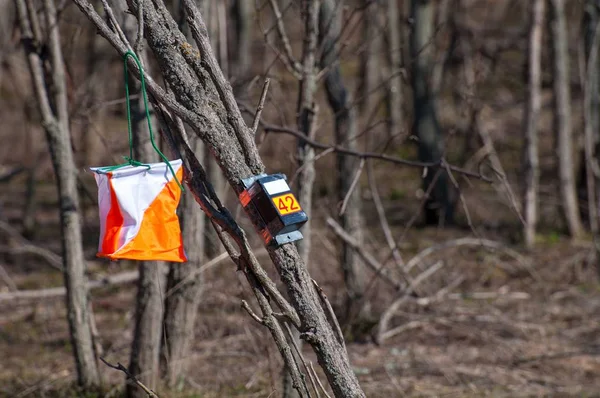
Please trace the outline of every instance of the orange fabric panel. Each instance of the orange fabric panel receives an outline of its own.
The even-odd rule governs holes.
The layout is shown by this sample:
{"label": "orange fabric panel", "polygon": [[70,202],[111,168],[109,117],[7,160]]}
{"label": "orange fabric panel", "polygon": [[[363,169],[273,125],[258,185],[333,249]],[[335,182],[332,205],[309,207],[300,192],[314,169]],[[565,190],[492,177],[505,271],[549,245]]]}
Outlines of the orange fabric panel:
{"label": "orange fabric panel", "polygon": [[[114,258],[123,258],[141,260],[151,260],[175,262],[186,262],[187,258],[184,251],[180,227],[176,211],[181,195],[181,191],[175,179],[171,179],[144,213],[141,225],[138,234],[129,242],[119,250],[109,257]],[[181,181],[184,169],[180,167],[176,174],[177,178]]]}

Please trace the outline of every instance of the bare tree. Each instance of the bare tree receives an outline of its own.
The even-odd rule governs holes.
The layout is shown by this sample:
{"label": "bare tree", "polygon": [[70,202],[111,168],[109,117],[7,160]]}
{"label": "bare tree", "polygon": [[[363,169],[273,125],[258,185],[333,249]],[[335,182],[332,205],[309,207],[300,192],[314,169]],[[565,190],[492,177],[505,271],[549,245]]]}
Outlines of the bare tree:
{"label": "bare tree", "polygon": [[[187,361],[193,341],[195,323],[202,292],[203,283],[201,273],[197,272],[204,258],[204,241],[205,219],[204,214],[199,210],[192,195],[188,193],[183,196],[181,210],[182,234],[188,260],[186,263],[176,264],[171,265],[168,277],[165,308],[165,336],[163,340],[163,353],[167,383],[172,386],[181,381],[187,369]],[[194,136],[190,138],[190,146],[197,154],[202,154],[203,150],[200,139]]]}
{"label": "bare tree", "polygon": [[556,149],[558,156],[559,180],[563,213],[571,236],[576,237],[580,236],[583,230],[578,207],[574,170],[575,166],[573,154],[572,135],[570,78],[569,65],[570,60],[568,48],[568,34],[564,0],[550,0],[549,15],[548,22],[550,27],[549,34],[553,58],[554,104],[554,115],[557,132]]}
{"label": "bare tree", "polygon": [[[414,118],[413,125],[413,134],[418,138],[418,154],[420,162],[437,163],[442,161],[444,153],[444,137],[437,118],[435,102],[435,94],[432,90],[430,81],[433,63],[433,48],[432,43],[434,32],[435,2],[428,0],[412,0],[411,5],[412,30],[411,39],[412,79]],[[423,180],[423,190],[430,193],[425,204],[425,220],[427,224],[436,224],[441,225],[453,223],[456,198],[455,193],[447,173],[443,168],[436,170],[425,170]]]}
{"label": "bare tree", "polygon": [[[163,370],[168,385],[173,387],[184,379],[187,369],[188,359],[194,338],[194,329],[203,288],[202,274],[197,272],[205,257],[205,232],[210,225],[206,225],[204,213],[199,211],[193,197],[188,193],[182,196],[180,211],[180,218],[182,226],[182,236],[188,261],[184,263],[176,263],[170,264],[165,297],[164,336],[162,340],[161,355]],[[201,140],[196,136],[190,136],[189,141],[190,146],[201,160],[203,160],[204,146]],[[183,31],[189,35],[182,2],[179,2],[180,26],[184,27]],[[162,127],[168,128],[166,121],[160,119]],[[185,153],[183,148],[179,148],[181,154]]]}
{"label": "bare tree", "polygon": [[[319,41],[321,48],[321,67],[326,70],[325,81],[325,87],[329,104],[334,114],[335,120],[335,133],[336,143],[352,150],[357,150],[357,131],[355,110],[352,106],[350,97],[342,79],[338,43],[340,39],[342,28],[342,17],[343,3],[337,3],[332,0],[322,0],[319,12]],[[336,157],[337,169],[337,197],[340,208],[340,224],[352,238],[358,242],[362,243],[361,189],[359,183],[354,183],[360,176],[359,162],[357,158],[348,156],[338,153]],[[340,259],[347,291],[346,314],[345,318],[349,323],[353,320],[362,318],[361,311],[365,312],[368,308],[364,295],[365,284],[362,264],[360,258],[349,244],[343,241]]]}
{"label": "bare tree", "polygon": [[[188,23],[199,51],[195,53],[162,2],[129,2],[130,9],[137,15],[138,6],[142,7],[147,43],[153,51],[164,78],[173,93],[167,93],[151,78],[147,79],[149,91],[162,111],[186,122],[211,150],[234,192],[239,196],[244,190],[242,179],[262,173],[265,169],[249,128],[245,124],[230,87],[218,65],[209,43],[204,22],[192,0],[184,0]],[[323,297],[319,295],[303,261],[294,244],[286,244],[279,247],[268,246],[268,252],[287,291],[290,302],[286,300],[257,260],[249,245],[246,235],[219,199],[208,181],[204,170],[190,149],[190,162],[185,163],[192,176],[185,181],[196,199],[218,230],[220,238],[232,259],[244,273],[261,308],[262,318],[253,313],[248,304],[244,306],[254,320],[267,327],[294,378],[294,386],[305,396],[310,395],[300,375],[298,361],[293,358],[290,347],[286,344],[279,319],[285,319],[299,329],[302,339],[311,345],[333,392],[336,397],[361,397],[365,396],[352,369],[341,337],[334,329],[323,306]],[[73,0],[96,26],[101,34],[123,55],[129,47],[126,42],[103,21],[87,0]],[[184,132],[175,129],[173,133],[181,145],[185,144]],[[255,225],[260,225],[259,215],[249,210],[248,215]],[[310,7],[316,21],[318,1]],[[280,311],[275,311],[270,305],[277,305]],[[136,73],[140,71],[130,62]]]}
{"label": "bare tree", "polygon": [[527,247],[531,248],[534,244],[538,210],[539,166],[538,131],[538,121],[541,104],[540,92],[541,88],[541,58],[542,34],[545,9],[545,0],[535,0],[531,5],[531,19],[529,35],[528,70],[528,96],[526,104],[524,123],[524,133],[525,137],[524,150],[524,166],[525,182],[524,205],[524,240]]}
{"label": "bare tree", "polygon": [[[223,2],[219,0],[197,0],[196,2],[203,15],[208,15],[207,19],[207,32],[211,46],[217,57],[220,67],[227,67],[229,60],[223,50],[223,46],[227,47],[227,43],[221,43],[226,37],[223,25],[228,21],[222,21],[219,17],[219,13],[223,6],[218,4]],[[203,158],[204,158],[210,182],[211,182],[219,194],[223,194],[225,189],[225,183],[224,178],[219,166],[210,154],[210,148],[206,146]],[[212,258],[217,255],[220,244],[218,235],[208,224],[205,233],[205,245],[204,243],[205,254],[207,258]]]}
{"label": "bare tree", "polygon": [[250,72],[251,60],[251,53],[252,33],[250,28],[252,24],[251,16],[251,2],[242,0],[234,0],[232,7],[232,17],[234,21],[235,29],[235,38],[233,48],[233,54],[234,74],[236,78],[243,81],[248,78],[247,74]]}
{"label": "bare tree", "polygon": [[[301,76],[297,102],[297,124],[298,130],[308,137],[314,137],[315,129],[316,106],[314,99],[316,88],[316,54],[318,42],[318,25],[319,0],[307,0],[302,2],[302,10],[304,22],[304,35],[303,50],[301,62]],[[314,156],[315,152],[313,148],[300,138],[297,143],[297,156],[299,170],[297,188],[298,198],[304,210],[309,217],[303,228],[304,239],[296,243],[299,253],[304,263],[308,264],[310,260],[311,244],[311,216],[313,199],[312,195],[315,176]],[[284,366],[283,389],[283,398],[295,398],[299,392],[293,389],[293,382],[292,377],[287,366]],[[291,338],[295,340],[298,347],[302,344],[299,338],[299,334],[295,333]]]}
{"label": "bare tree", "polygon": [[382,34],[380,29],[379,10],[379,1],[363,0],[361,4],[363,8],[362,29],[364,38],[363,51],[360,58],[360,64],[361,72],[359,78],[358,97],[361,114],[369,117],[376,102],[375,96],[373,92],[380,78],[381,71],[380,56],[382,45]]}
{"label": "bare tree", "polygon": [[[297,103],[297,122],[298,130],[311,138],[314,134],[314,119],[316,112],[314,100],[314,94],[316,90],[316,76],[315,72],[316,60],[316,53],[318,42],[318,25],[319,0],[303,0],[304,30],[305,28],[301,66],[301,77],[299,93]],[[314,149],[303,140],[298,140],[298,165],[301,170],[298,177],[298,198],[309,218],[304,227],[304,239],[298,242],[298,248],[303,261],[308,264],[311,246],[310,218],[312,207],[312,194],[315,175],[314,160]]]}
{"label": "bare tree", "polygon": [[[130,357],[129,371],[152,389],[157,387],[160,375],[160,355],[164,308],[163,302],[166,284],[166,266],[164,262],[150,261],[140,261],[138,265],[139,273],[137,288],[136,306],[134,332]],[[146,120],[146,103],[140,85],[132,78],[128,78],[131,82],[130,93],[135,95],[129,101],[134,154],[136,160],[146,163],[157,162],[159,158],[152,145],[150,137],[151,131]],[[139,33],[136,18],[126,12],[127,4],[123,1],[118,5],[122,8],[118,11],[125,36],[136,45],[137,56],[142,64],[148,69],[148,60],[146,48],[143,44],[143,37],[136,37]],[[144,397],[145,393],[134,384],[127,384],[127,391],[129,397]],[[156,120],[151,114],[148,124],[157,125]]]}
{"label": "bare tree", "polygon": [[401,33],[400,28],[402,27],[397,0],[387,0],[387,32],[387,41],[388,47],[387,52],[390,69],[389,77],[388,94],[389,131],[391,136],[399,134],[403,122],[402,85],[402,80],[400,72],[402,63]]}
{"label": "bare tree", "polygon": [[37,9],[31,0],[15,0],[21,33],[21,37],[27,58],[31,79],[52,159],[58,187],[64,275],[66,294],[67,313],[70,335],[74,353],[79,384],[88,387],[98,385],[100,381],[95,355],[91,327],[91,317],[86,280],[86,263],[82,248],[81,221],[77,188],[77,173],[71,143],[64,63],[61,47],[56,7],[53,0],[43,0],[43,9],[45,33],[38,18]]}
{"label": "bare tree", "polygon": [[584,152],[581,176],[583,191],[587,194],[589,227],[593,237],[596,253],[596,267],[600,276],[600,247],[598,209],[600,196],[597,171],[598,167],[598,157],[600,153],[600,113],[598,109],[600,102],[599,56],[600,30],[600,3],[595,0],[588,0],[585,4],[582,24],[584,53],[581,78],[584,88],[584,127],[585,131]]}

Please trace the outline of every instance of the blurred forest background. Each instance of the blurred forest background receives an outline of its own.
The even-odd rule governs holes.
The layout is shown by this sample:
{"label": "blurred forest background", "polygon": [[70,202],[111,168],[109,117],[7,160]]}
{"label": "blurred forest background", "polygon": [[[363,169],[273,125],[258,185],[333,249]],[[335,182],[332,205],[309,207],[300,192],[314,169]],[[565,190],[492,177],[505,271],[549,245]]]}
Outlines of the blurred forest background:
{"label": "blurred forest background", "polygon": [[[299,247],[312,277],[326,294],[340,322],[352,366],[367,397],[416,396],[595,396],[600,388],[600,315],[598,212],[600,201],[600,65],[597,54],[600,37],[600,0],[195,0],[207,25],[211,46],[249,126],[263,93],[267,93],[255,137],[268,173],[284,172],[310,218]],[[89,167],[118,164],[128,152],[122,59],[71,0],[0,0],[0,381],[0,396],[146,396],[135,384],[125,388],[124,375],[96,359],[123,364],[162,397],[292,397],[281,358],[266,329],[250,317],[240,302],[254,303],[249,286],[224,249],[189,192],[184,192],[181,211],[188,265],[103,260],[96,257],[99,231],[96,185]],[[262,243],[207,149],[196,139],[193,144],[221,200],[244,227],[258,258],[276,282],[280,283]],[[70,153],[59,189],[50,148],[57,144],[48,115],[53,113],[69,139],[55,157]],[[143,149],[148,138],[138,89],[134,89],[132,107],[139,157],[151,158]],[[61,222],[66,225],[64,190],[71,186],[81,232],[61,240]],[[124,2],[110,0],[116,19],[133,44],[138,24]],[[87,330],[77,341],[90,349],[73,350],[73,314],[66,304],[78,298]],[[164,86],[157,59],[147,46],[138,53],[149,75]],[[182,31],[190,37],[179,0],[163,0]],[[65,302],[65,280],[83,289]],[[317,367],[314,351],[302,344],[303,356]],[[92,0],[95,10],[108,21],[102,2]],[[66,275],[79,265],[84,280]],[[152,111],[157,138],[164,127]],[[44,109],[40,85],[52,98]],[[312,20],[306,10],[318,6],[318,16]],[[174,159],[161,135],[160,147]]]}

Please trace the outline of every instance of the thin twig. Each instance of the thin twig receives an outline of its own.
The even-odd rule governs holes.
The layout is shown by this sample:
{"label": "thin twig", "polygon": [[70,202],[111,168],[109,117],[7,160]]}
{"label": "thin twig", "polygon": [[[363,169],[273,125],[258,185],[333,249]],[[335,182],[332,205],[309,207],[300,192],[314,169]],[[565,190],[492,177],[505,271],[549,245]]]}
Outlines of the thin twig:
{"label": "thin twig", "polygon": [[373,169],[372,164],[370,161],[367,165],[367,175],[371,194],[385,238],[392,252],[393,257],[397,267],[402,270],[404,262],[402,258],[397,244],[393,237],[392,232],[385,214],[385,210],[379,194],[374,175],[373,174]]}
{"label": "thin twig", "polygon": [[144,34],[144,13],[143,15],[144,0],[139,0],[138,11],[138,27],[137,38],[135,44],[135,51],[138,56],[143,63],[142,58]]}
{"label": "thin twig", "polygon": [[285,58],[287,62],[291,67],[294,73],[300,75],[302,69],[300,63],[294,58],[291,45],[283,23],[283,16],[279,9],[278,5],[276,0],[269,0],[271,7],[276,19],[276,25],[278,33],[283,45],[285,53]]}
{"label": "thin twig", "polygon": [[450,180],[459,194],[459,199],[463,208],[467,222],[471,230],[475,236],[479,236],[479,234],[475,228],[473,224],[471,216],[464,196],[457,181],[453,175],[449,165],[443,158],[442,165],[446,170]]}
{"label": "thin twig", "polygon": [[242,307],[250,316],[253,319],[258,323],[262,325],[264,325],[264,321],[255,313],[253,311],[250,307],[246,300],[242,300],[241,303]]}
{"label": "thin twig", "polygon": [[116,370],[122,371],[126,375],[128,379],[132,381],[137,385],[150,397],[155,398],[159,398],[159,396],[152,390],[147,387],[133,375],[129,371],[125,366],[118,362],[116,366],[109,363],[103,357],[99,357],[102,362],[109,367]]}
{"label": "thin twig", "polygon": [[318,284],[313,278],[312,281],[322,301],[325,306],[326,312],[329,318],[330,324],[331,322],[333,326],[340,344],[346,350],[345,342],[342,331],[332,306],[327,296],[322,288]]}
{"label": "thin twig", "polygon": [[264,108],[264,103],[266,99],[267,94],[270,82],[270,78],[266,78],[263,86],[261,95],[257,109],[255,115],[252,126],[252,135],[254,135],[255,137],[257,131],[259,122],[260,120],[261,114]]}
{"label": "thin twig", "polygon": [[[262,123],[265,132],[286,133],[300,139],[305,143],[317,149],[324,150],[331,150],[343,154],[367,159],[369,158],[387,161],[392,163],[421,168],[444,168],[444,158],[437,162],[423,162],[407,160],[397,157],[375,152],[362,152],[348,149],[338,145],[329,145],[321,143],[310,138],[301,132],[291,128]],[[479,173],[475,173],[453,165],[446,164],[449,169],[460,174],[470,177],[479,179],[486,182],[493,182],[491,179]]]}
{"label": "thin twig", "polygon": [[312,386],[316,394],[317,398],[321,398],[318,389],[317,389],[314,375],[312,374],[302,353],[295,339],[291,329],[287,323],[283,323],[288,334],[289,340],[292,344],[295,350],[297,355],[300,359],[309,377]]}
{"label": "thin twig", "polygon": [[331,398],[329,394],[327,392],[321,381],[316,372],[313,365],[312,361],[309,363],[311,370],[321,389],[327,398]]}
{"label": "thin twig", "polygon": [[106,0],[101,0],[102,4],[110,22],[113,28],[113,32],[115,32],[120,40],[122,40],[120,44],[125,46],[129,50],[133,50],[131,46],[119,24],[110,6]]}
{"label": "thin twig", "polygon": [[353,180],[343,201],[339,214],[341,216],[343,215],[345,211],[350,198],[357,185],[363,170],[365,162],[365,158],[360,158],[360,162]]}

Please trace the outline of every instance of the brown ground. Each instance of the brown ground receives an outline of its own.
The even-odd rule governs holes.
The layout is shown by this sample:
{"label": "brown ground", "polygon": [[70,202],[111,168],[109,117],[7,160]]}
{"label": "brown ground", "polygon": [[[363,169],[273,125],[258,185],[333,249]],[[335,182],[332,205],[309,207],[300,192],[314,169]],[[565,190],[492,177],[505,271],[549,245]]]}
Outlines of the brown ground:
{"label": "brown ground", "polygon": [[[556,233],[541,234],[537,250],[517,260],[504,253],[469,247],[441,250],[425,260],[426,266],[442,259],[444,267],[421,285],[420,297],[431,297],[447,285],[457,286],[436,300],[411,299],[399,308],[390,325],[398,331],[381,345],[374,343],[375,329],[355,338],[348,346],[350,358],[368,397],[415,396],[597,396],[599,391],[600,349],[598,314],[600,309],[600,297],[590,244],[586,241],[570,242]],[[240,307],[240,299],[251,297],[244,282],[237,278],[233,264],[227,260],[204,274],[206,288],[199,312],[196,341],[189,357],[191,370],[178,391],[162,391],[162,396],[176,397],[279,396],[281,360],[269,336],[262,327],[254,323]],[[70,388],[75,376],[62,299],[0,303],[0,396],[77,396]],[[114,362],[127,363],[135,295],[134,285],[95,290],[92,295],[97,324],[105,357]],[[310,270],[339,311],[344,298],[339,272],[332,255],[335,239],[320,221],[326,213],[318,214],[314,234],[316,246]],[[34,289],[61,285],[60,273],[33,256],[24,256],[17,262],[6,256],[2,264],[18,289]],[[473,235],[467,226],[448,230],[412,228],[401,245],[405,261],[419,251],[441,241]],[[478,209],[494,205],[480,191],[466,195],[476,225],[486,238],[511,241],[500,229],[485,231],[485,223],[477,215]],[[93,258],[95,233],[87,249],[91,265],[91,279],[132,269],[128,264],[109,264]],[[383,283],[377,281],[370,287],[373,315],[380,315],[391,303],[394,295]],[[369,250],[383,261],[388,254],[374,220],[370,220]],[[397,200],[385,200],[397,237],[404,230],[394,219],[415,210]],[[102,374],[113,389],[102,396],[119,396],[122,376],[119,372],[103,367]],[[56,233],[55,218],[49,212],[45,222],[48,235]],[[19,191],[4,200],[4,209],[16,208]],[[40,236],[35,243],[54,249],[57,242]],[[86,230],[93,227],[95,214],[92,208],[87,217]],[[315,362],[314,354],[306,346],[303,351],[308,360]],[[497,297],[480,298],[475,293],[490,292]],[[3,281],[0,291],[9,291]],[[262,259],[269,268],[268,258]]]}

